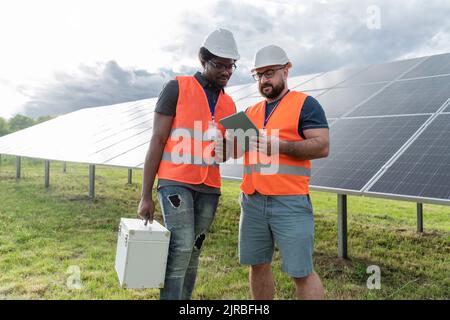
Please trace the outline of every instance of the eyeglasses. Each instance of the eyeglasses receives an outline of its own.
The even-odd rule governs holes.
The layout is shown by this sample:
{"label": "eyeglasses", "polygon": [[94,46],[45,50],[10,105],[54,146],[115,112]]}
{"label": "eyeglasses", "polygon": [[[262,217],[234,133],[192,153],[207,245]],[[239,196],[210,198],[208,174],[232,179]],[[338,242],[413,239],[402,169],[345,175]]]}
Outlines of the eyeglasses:
{"label": "eyeglasses", "polygon": [[233,72],[237,67],[235,63],[228,65],[223,64],[219,62],[215,62],[211,60],[209,60],[208,63],[213,66],[216,70],[221,71],[226,70],[224,69],[229,70]]}
{"label": "eyeglasses", "polygon": [[253,77],[255,81],[257,81],[261,80],[263,76],[267,79],[268,79],[272,78],[275,74],[276,71],[283,69],[287,66],[286,65],[282,65],[284,66],[275,69],[271,69],[264,71],[266,72],[260,73],[253,73],[252,76]]}

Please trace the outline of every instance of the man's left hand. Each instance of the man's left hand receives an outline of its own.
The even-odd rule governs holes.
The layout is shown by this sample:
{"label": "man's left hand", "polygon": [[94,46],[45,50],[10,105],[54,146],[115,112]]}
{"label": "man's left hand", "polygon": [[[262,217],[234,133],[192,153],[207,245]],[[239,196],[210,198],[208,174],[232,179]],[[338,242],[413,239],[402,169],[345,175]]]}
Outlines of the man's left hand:
{"label": "man's left hand", "polygon": [[265,130],[260,130],[259,133],[259,137],[254,137],[256,136],[251,137],[250,142],[250,146],[251,150],[257,151],[264,154],[268,156],[279,154],[280,140],[278,137],[274,136],[268,136]]}

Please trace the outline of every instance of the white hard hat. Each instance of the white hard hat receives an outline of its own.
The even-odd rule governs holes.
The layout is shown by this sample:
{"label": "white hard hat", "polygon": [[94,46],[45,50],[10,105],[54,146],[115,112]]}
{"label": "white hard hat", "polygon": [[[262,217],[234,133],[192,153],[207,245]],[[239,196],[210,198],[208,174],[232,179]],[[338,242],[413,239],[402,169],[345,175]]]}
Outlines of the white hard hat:
{"label": "white hard hat", "polygon": [[236,43],[232,33],[225,29],[220,28],[214,31],[207,36],[204,42],[203,46],[207,49],[213,54],[219,57],[223,58],[227,58],[235,60],[239,60],[240,56],[238,52]]}
{"label": "white hard hat", "polygon": [[288,67],[291,67],[292,65],[288,58],[286,53],[283,49],[278,46],[274,45],[270,45],[260,49],[255,55],[253,69],[251,70],[252,72],[256,69],[268,66],[277,65],[283,65],[288,64]]}

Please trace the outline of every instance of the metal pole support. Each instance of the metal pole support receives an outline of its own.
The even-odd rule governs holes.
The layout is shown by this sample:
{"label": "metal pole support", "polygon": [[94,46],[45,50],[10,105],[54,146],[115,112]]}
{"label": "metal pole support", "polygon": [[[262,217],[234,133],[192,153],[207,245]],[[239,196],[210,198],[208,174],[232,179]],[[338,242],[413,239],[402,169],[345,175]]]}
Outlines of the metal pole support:
{"label": "metal pole support", "polygon": [[92,200],[95,196],[95,165],[89,165],[89,196]]}
{"label": "metal pole support", "polygon": [[348,259],[347,242],[347,195],[338,194],[338,256],[341,258]]}
{"label": "metal pole support", "polygon": [[132,183],[132,169],[128,169],[128,185],[131,185]]}
{"label": "metal pole support", "polygon": [[21,177],[21,158],[22,157],[18,156],[16,158],[16,179],[20,179]]}
{"label": "metal pole support", "polygon": [[45,188],[49,188],[50,182],[50,162],[49,160],[45,160]]}
{"label": "metal pole support", "polygon": [[423,233],[423,204],[421,203],[417,203],[417,232],[419,233]]}

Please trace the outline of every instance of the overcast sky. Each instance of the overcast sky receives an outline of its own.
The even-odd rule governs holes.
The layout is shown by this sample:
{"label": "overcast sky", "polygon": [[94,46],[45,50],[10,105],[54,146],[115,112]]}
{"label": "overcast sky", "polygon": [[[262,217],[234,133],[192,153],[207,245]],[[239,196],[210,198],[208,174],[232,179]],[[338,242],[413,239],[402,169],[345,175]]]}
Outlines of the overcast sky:
{"label": "overcast sky", "polygon": [[212,1],[86,0],[0,0],[0,94],[1,100],[0,117],[8,118],[17,113],[33,116],[62,114],[81,108],[142,99],[157,96],[165,82],[178,74],[191,74],[200,68],[197,52],[207,34],[218,27],[227,28],[234,33],[242,57],[229,85],[252,82],[249,72],[255,51],[268,44],[276,44],[285,48],[294,65],[290,75],[296,75],[326,71],[346,67],[358,66],[441,53],[450,52],[450,1],[442,0],[415,1],[411,0],[352,0],[258,1],[254,0]]}

